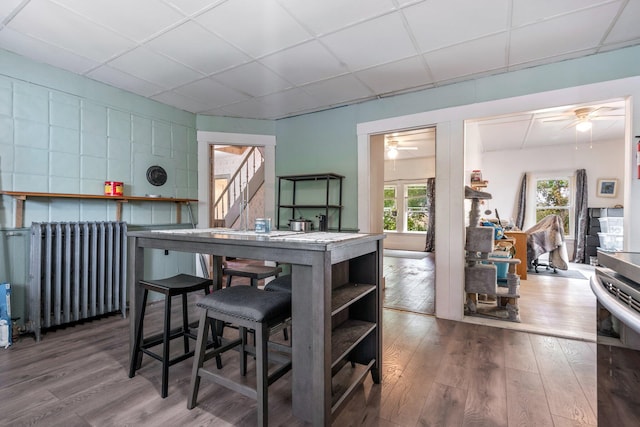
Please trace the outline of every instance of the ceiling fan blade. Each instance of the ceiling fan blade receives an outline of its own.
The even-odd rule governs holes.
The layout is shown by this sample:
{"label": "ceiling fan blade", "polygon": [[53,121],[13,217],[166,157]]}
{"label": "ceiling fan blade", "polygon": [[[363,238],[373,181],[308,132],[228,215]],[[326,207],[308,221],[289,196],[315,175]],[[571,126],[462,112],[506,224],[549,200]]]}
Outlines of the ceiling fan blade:
{"label": "ceiling fan blade", "polygon": [[575,117],[572,115],[567,115],[565,116],[557,116],[541,118],[540,117],[539,121],[544,123],[545,122],[564,121],[573,119]]}
{"label": "ceiling fan blade", "polygon": [[600,115],[596,116],[590,117],[590,120],[621,120],[625,118],[625,116],[623,115]]}
{"label": "ceiling fan blade", "polygon": [[237,155],[240,155],[244,153],[246,149],[246,147],[242,146],[216,146],[214,150],[219,151]]}
{"label": "ceiling fan blade", "polygon": [[563,129],[567,129],[573,127],[574,127],[582,121],[580,120],[573,120],[572,122],[563,127]]}

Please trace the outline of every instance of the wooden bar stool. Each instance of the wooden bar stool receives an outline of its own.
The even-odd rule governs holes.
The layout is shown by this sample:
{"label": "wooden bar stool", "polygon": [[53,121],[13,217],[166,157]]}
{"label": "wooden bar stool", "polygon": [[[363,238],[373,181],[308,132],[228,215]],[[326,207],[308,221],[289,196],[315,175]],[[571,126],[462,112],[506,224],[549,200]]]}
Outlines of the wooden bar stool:
{"label": "wooden bar stool", "polygon": [[[244,286],[228,287],[210,294],[200,300],[197,304],[202,310],[196,345],[196,354],[193,365],[187,408],[192,410],[196,405],[200,379],[206,379],[257,400],[257,408],[258,426],[266,426],[268,422],[268,386],[291,369],[291,358],[274,354],[268,355],[268,348],[276,344],[269,342],[270,329],[278,325],[291,316],[291,295],[285,292],[266,292],[255,287]],[[255,354],[256,364],[256,388],[238,382],[204,366],[204,362],[238,346],[240,358],[240,375],[246,376],[247,354]],[[239,330],[239,338],[208,351],[205,339],[208,333],[209,319],[236,324]],[[247,345],[247,329],[255,331],[255,348],[253,349]],[[268,373],[269,361],[275,361],[280,363],[272,373]],[[288,351],[288,347],[282,346],[282,351]]]}
{"label": "wooden bar stool", "polygon": [[283,269],[279,266],[269,266],[258,264],[248,264],[243,266],[231,267],[223,267],[222,273],[227,276],[226,287],[230,287],[233,276],[243,277],[247,277],[251,279],[251,287],[258,287],[258,281],[270,277],[277,276]]}
{"label": "wooden bar stool", "polygon": [[[196,339],[195,329],[192,333],[188,319],[187,295],[191,292],[203,291],[205,295],[209,294],[212,280],[185,274],[179,274],[173,277],[156,280],[141,280],[139,284],[144,290],[143,295],[138,307],[139,317],[135,331],[135,339],[130,360],[129,378],[134,378],[136,370],[140,368],[143,354],[147,354],[162,363],[162,378],[161,395],[164,399],[168,394],[168,377],[169,367],[194,355],[194,351],[189,350],[189,339]],[[162,333],[143,338],[144,320],[149,290],[163,294],[165,298],[164,319]],[[171,304],[172,296],[182,296],[182,328],[171,332]],[[183,337],[184,353],[170,360],[170,340]],[[162,344],[162,353],[158,354],[149,349],[160,344]],[[213,345],[217,345],[217,337],[214,337]],[[218,357],[218,367],[222,366]]]}

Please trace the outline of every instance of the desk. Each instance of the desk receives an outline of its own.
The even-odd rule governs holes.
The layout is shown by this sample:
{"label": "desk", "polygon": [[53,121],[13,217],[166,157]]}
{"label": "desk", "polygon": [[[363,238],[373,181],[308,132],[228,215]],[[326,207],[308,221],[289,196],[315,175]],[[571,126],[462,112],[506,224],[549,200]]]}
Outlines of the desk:
{"label": "desk", "polygon": [[[214,285],[219,290],[222,286],[222,256],[284,262],[292,265],[292,320],[296,336],[292,341],[292,402],[294,415],[316,426],[330,426],[333,414],[341,408],[355,387],[370,372],[375,383],[379,383],[382,365],[382,341],[381,318],[382,300],[380,289],[383,268],[382,247],[383,234],[329,233],[324,232],[298,233],[287,231],[273,231],[268,234],[226,229],[129,231],[131,260],[133,267],[133,283],[138,283],[144,276],[144,249],[151,248],[213,255]],[[132,285],[130,293],[130,348],[133,342],[135,321],[139,315],[136,302],[141,300],[142,290]],[[351,376],[346,385],[340,382],[342,376]],[[345,361],[355,362],[355,368],[350,364]],[[332,376],[332,371],[339,371]]]}
{"label": "desk", "polygon": [[515,258],[520,259],[521,263],[517,265],[516,269],[516,273],[520,275],[521,280],[527,280],[527,271],[528,267],[527,256],[527,234],[523,231],[505,231],[504,233],[507,237],[516,240],[514,245],[515,249]]}

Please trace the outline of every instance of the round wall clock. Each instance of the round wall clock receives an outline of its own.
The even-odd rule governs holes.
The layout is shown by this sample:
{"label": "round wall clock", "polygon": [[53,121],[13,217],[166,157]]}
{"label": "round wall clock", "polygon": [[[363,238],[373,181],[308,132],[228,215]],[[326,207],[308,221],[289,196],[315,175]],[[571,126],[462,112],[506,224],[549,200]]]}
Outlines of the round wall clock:
{"label": "round wall clock", "polygon": [[161,186],[166,183],[167,179],[167,174],[165,170],[160,166],[150,166],[146,172],[146,176],[149,183],[155,186]]}

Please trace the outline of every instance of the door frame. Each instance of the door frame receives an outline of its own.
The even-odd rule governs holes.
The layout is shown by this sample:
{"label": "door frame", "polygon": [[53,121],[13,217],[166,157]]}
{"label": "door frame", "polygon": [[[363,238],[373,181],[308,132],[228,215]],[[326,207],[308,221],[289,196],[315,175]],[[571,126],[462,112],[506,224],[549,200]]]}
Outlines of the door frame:
{"label": "door frame", "polygon": [[205,131],[197,131],[198,153],[198,219],[197,228],[209,228],[208,223],[204,224],[199,219],[208,219],[211,204],[209,186],[202,183],[208,183],[212,173],[209,155],[211,145],[255,146],[264,148],[264,168],[265,172],[264,193],[264,215],[268,218],[274,217],[275,209],[275,157],[276,137],[272,135],[246,134]]}

